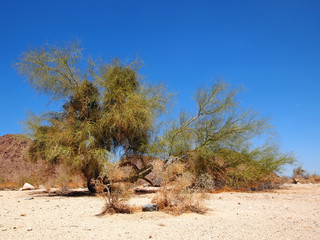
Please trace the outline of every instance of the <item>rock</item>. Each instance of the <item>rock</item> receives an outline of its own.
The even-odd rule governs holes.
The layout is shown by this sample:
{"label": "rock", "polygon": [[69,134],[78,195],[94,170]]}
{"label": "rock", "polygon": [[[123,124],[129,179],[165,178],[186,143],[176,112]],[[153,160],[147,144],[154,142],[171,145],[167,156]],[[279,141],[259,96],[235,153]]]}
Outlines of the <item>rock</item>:
{"label": "rock", "polygon": [[157,204],[153,203],[148,204],[142,206],[142,211],[146,212],[149,211],[158,211],[158,207]]}
{"label": "rock", "polygon": [[23,191],[24,190],[34,190],[35,189],[34,186],[30,185],[32,184],[26,183],[25,183],[22,188],[19,189]]}
{"label": "rock", "polygon": [[35,198],[31,197],[29,198],[24,199],[26,200],[33,200]]}

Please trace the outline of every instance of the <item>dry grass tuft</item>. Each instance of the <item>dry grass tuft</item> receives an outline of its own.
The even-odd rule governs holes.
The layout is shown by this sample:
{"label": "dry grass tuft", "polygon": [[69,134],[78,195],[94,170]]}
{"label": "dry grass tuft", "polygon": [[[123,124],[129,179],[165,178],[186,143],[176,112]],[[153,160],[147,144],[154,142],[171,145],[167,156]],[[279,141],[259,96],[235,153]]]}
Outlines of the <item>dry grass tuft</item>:
{"label": "dry grass tuft", "polygon": [[110,214],[110,215],[118,213],[123,214],[132,214],[134,212],[134,208],[133,208],[129,205],[125,203],[119,202],[115,204],[111,204],[107,203],[104,208],[101,214],[102,215],[106,214]]}
{"label": "dry grass tuft", "polygon": [[203,193],[198,193],[192,192],[191,187],[194,181],[194,176],[190,173],[185,171],[184,165],[180,163],[176,163],[169,167],[163,172],[162,176],[164,183],[160,190],[153,199],[152,202],[157,204],[160,210],[175,215],[179,215],[185,213],[197,213],[204,214],[207,210],[204,204],[207,195]]}
{"label": "dry grass tuft", "polygon": [[184,213],[197,213],[202,214],[206,213],[208,209],[205,207],[204,203],[206,196],[202,193],[196,193],[180,192],[180,193],[166,189],[161,190],[153,199],[152,202],[157,204],[160,210],[173,215],[180,215]]}
{"label": "dry grass tuft", "polygon": [[96,188],[99,195],[105,199],[106,203],[102,212],[101,215],[106,214],[110,214],[121,213],[130,214],[138,210],[135,206],[130,206],[127,202],[133,194],[132,183],[125,182],[121,182],[121,179],[123,179],[130,175],[130,169],[122,168],[116,165],[109,165],[107,174],[108,178],[108,184],[106,185],[101,181],[97,183]]}
{"label": "dry grass tuft", "polygon": [[100,188],[99,191],[99,195],[103,197],[105,199],[106,203],[103,210],[101,214],[112,214],[119,213],[130,214],[136,211],[137,209],[136,207],[132,206],[130,206],[127,202],[133,193],[132,188],[126,183],[113,183],[110,188],[105,188],[105,192],[101,192]]}

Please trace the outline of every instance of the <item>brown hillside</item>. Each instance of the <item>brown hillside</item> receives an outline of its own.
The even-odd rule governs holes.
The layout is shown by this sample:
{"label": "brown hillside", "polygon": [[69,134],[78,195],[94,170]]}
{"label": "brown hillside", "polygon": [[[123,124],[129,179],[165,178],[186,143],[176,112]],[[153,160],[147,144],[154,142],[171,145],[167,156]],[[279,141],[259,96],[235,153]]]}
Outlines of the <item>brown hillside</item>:
{"label": "brown hillside", "polygon": [[18,182],[23,178],[27,178],[33,175],[38,175],[42,170],[46,168],[45,164],[41,162],[33,163],[28,160],[27,156],[27,152],[30,145],[32,141],[26,137],[22,135],[17,135],[7,134],[0,137],[0,180],[7,182]]}
{"label": "brown hillside", "polygon": [[13,187],[21,187],[26,181],[36,186],[40,184],[44,184],[49,187],[53,186],[58,187],[68,186],[69,187],[78,187],[83,186],[85,182],[82,174],[72,171],[67,167],[62,164],[54,165],[39,160],[36,162],[30,162],[28,158],[28,150],[32,142],[30,139],[22,135],[16,135],[8,134],[0,137],[0,183],[7,183],[0,187],[0,188]]}

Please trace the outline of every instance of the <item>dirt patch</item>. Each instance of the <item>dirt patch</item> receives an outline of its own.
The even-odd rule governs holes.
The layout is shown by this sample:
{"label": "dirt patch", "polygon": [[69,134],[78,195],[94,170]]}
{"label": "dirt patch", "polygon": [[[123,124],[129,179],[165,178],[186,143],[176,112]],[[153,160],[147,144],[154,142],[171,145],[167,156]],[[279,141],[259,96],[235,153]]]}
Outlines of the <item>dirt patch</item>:
{"label": "dirt patch", "polygon": [[[258,239],[265,240],[274,239],[285,240],[289,239],[294,240],[306,239],[311,240],[319,240],[320,232],[320,184],[311,184],[309,185],[291,185],[273,192],[256,192],[250,193],[230,192],[211,194],[206,203],[210,210],[205,214],[184,214],[177,217],[160,212],[140,212],[132,214],[118,214],[102,216],[97,216],[103,209],[105,202],[102,198],[92,196],[85,190],[76,190],[76,194],[66,196],[59,194],[43,193],[38,190],[34,191],[0,191],[0,214],[1,218],[0,229],[0,239],[151,239],[241,239],[250,240]],[[140,206],[151,202],[154,194],[138,195],[130,200],[130,204]]]}

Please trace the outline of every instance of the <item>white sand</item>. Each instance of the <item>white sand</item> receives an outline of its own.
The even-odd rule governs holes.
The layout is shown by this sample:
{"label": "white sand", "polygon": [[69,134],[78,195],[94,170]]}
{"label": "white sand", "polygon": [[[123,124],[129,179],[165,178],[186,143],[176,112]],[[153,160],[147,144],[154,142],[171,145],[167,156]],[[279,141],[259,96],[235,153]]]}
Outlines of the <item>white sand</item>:
{"label": "white sand", "polygon": [[[242,239],[309,239],[320,239],[320,184],[313,185],[289,185],[286,189],[273,192],[247,193],[229,193],[211,194],[207,204],[211,210],[206,215],[192,214],[185,214],[177,217],[158,212],[146,213],[137,213],[130,215],[117,215],[98,217],[104,204],[103,200],[97,197],[84,196],[80,197],[64,197],[58,196],[50,197],[35,191],[0,191],[0,240],[15,239],[115,239]],[[131,200],[137,204],[144,204],[151,201],[152,195],[144,196]],[[31,200],[25,200],[30,197],[35,197]]]}

